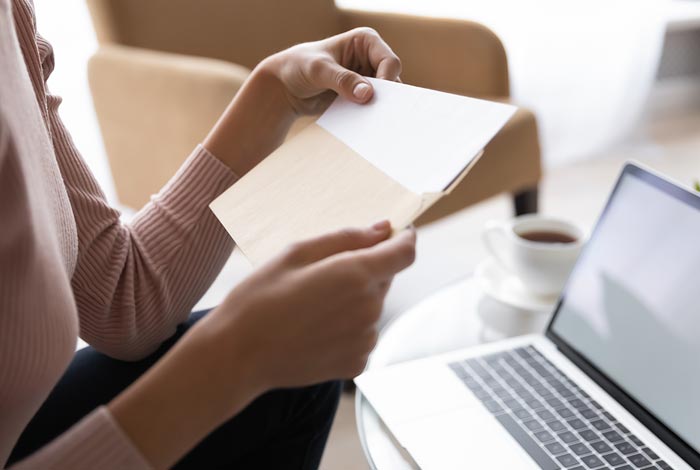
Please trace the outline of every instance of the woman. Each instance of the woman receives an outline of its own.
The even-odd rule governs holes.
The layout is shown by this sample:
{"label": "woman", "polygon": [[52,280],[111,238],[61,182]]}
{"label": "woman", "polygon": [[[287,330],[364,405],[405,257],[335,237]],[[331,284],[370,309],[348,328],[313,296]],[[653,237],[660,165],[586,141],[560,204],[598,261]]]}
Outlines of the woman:
{"label": "woman", "polygon": [[[52,49],[36,32],[31,0],[0,0],[0,391],[0,464],[20,469],[55,468],[317,468],[338,400],[338,379],[359,374],[376,339],[375,325],[392,276],[413,262],[415,237],[410,231],[388,240],[391,229],[385,221],[364,229],[350,229],[297,244],[240,283],[217,309],[188,316],[191,308],[211,283],[232,249],[232,243],[207,208],[209,202],[279,146],[297,115],[320,112],[338,93],[360,104],[370,100],[373,90],[362,74],[398,81],[401,62],[372,30],[359,29],[319,42],[300,45],[267,58],[255,70],[205,140],[161,192],[127,226],[121,223],[82,161],[58,115],[60,99],[48,93],[45,83],[53,67]],[[91,345],[74,356],[78,333]]]}

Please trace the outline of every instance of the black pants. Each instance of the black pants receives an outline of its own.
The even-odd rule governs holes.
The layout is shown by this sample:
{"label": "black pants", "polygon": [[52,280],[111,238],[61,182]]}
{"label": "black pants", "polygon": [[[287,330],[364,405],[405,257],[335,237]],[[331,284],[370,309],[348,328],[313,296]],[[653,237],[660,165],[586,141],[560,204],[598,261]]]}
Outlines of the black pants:
{"label": "black pants", "polygon": [[[176,465],[176,469],[215,469],[224,468],[247,469],[314,469],[318,467],[338,403],[341,387],[337,381],[303,388],[276,390],[262,395],[236,416],[209,435]],[[208,312],[204,311],[192,314],[187,322],[179,326],[175,335],[163,344],[154,354],[139,362],[124,362],[112,359],[88,347],[77,352],[68,369],[24,431],[12,452],[8,464],[21,459],[49,442],[100,405],[106,404],[158,361],[196,321]]]}

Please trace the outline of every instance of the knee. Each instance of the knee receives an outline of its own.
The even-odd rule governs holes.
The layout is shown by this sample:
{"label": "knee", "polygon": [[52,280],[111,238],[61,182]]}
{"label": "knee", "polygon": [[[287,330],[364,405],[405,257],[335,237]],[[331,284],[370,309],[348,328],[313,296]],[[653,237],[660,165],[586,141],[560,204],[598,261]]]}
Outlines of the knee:
{"label": "knee", "polygon": [[321,389],[320,394],[326,397],[331,401],[337,405],[341,395],[343,388],[343,382],[339,380],[334,380],[320,384]]}
{"label": "knee", "polygon": [[342,391],[342,381],[335,380],[315,385],[309,388],[313,398],[313,402],[317,403],[319,409],[326,411],[330,416],[334,416],[337,409]]}
{"label": "knee", "polygon": [[312,421],[319,425],[332,423],[336,413],[342,391],[342,383],[339,381],[330,381],[295,390],[296,392],[295,403],[294,407],[297,418],[303,421]]}

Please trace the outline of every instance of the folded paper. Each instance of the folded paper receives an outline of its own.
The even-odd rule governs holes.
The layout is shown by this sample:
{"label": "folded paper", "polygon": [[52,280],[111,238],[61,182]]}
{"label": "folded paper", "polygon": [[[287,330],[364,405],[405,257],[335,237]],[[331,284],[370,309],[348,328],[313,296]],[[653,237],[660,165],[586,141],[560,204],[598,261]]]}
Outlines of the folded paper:
{"label": "folded paper", "polygon": [[514,113],[514,107],[395,83],[371,79],[376,93],[370,103],[361,106],[338,98],[320,118],[285,143],[214,201],[210,207],[248,259],[255,265],[278,253],[291,243],[347,227],[363,227],[387,218],[396,230],[405,227],[458,184],[480,156],[482,149]]}

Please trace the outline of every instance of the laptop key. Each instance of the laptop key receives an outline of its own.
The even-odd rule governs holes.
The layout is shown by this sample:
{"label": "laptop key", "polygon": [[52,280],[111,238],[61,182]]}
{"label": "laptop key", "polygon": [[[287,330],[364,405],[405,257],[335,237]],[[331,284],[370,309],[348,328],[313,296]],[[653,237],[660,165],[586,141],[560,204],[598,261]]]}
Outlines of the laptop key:
{"label": "laptop key", "polygon": [[525,404],[529,407],[534,410],[536,410],[544,408],[543,404],[538,400],[536,399],[528,399],[530,400],[525,400]]}
{"label": "laptop key", "polygon": [[478,381],[471,376],[464,376],[466,377],[461,377],[462,382],[467,386],[470,388],[474,387],[479,385]]}
{"label": "laptop key", "polygon": [[532,418],[532,416],[527,410],[523,409],[517,409],[513,411],[513,414],[520,420],[527,420]]}
{"label": "laptop key", "polygon": [[495,390],[496,389],[500,387],[500,383],[495,379],[490,376],[488,377],[483,378],[484,383],[489,387]]}
{"label": "laptop key", "polygon": [[563,385],[561,381],[555,377],[548,377],[545,379],[549,386],[553,388],[559,386]]}
{"label": "laptop key", "polygon": [[500,423],[540,467],[545,470],[555,470],[559,468],[559,465],[529,436],[526,431],[519,426],[517,422],[512,419],[508,414],[502,414],[495,417]]}
{"label": "laptop key", "polygon": [[483,402],[483,401],[490,400],[491,398],[491,394],[487,391],[480,387],[472,389],[472,393],[480,400]]}
{"label": "laptop key", "polygon": [[557,408],[563,407],[565,405],[558,398],[554,397],[551,397],[546,399],[546,401],[551,407],[556,409]]}
{"label": "laptop key", "polygon": [[557,442],[551,442],[553,443],[546,444],[545,447],[547,451],[554,455],[558,455],[566,452],[566,450],[564,446]]}
{"label": "laptop key", "polygon": [[598,441],[596,442],[589,443],[596,451],[597,452],[601,454],[606,453],[612,451],[611,447],[608,444],[603,441]]}
{"label": "laptop key", "polygon": [[556,388],[557,392],[563,397],[566,399],[570,399],[569,398],[574,396],[574,392],[569,389],[569,388],[565,386],[561,386]]}
{"label": "laptop key", "polygon": [[573,412],[570,409],[566,408],[560,408],[555,410],[558,415],[565,419],[570,418],[575,416]]}
{"label": "laptop key", "polygon": [[533,434],[537,440],[543,443],[552,441],[555,439],[554,438],[551,433],[545,430],[541,430],[543,431],[538,431]]}
{"label": "laptop key", "polygon": [[589,428],[585,427],[587,428],[583,429],[577,431],[580,436],[586,441],[591,442],[599,439],[598,435]]}
{"label": "laptop key", "polygon": [[662,459],[661,461],[657,461],[656,464],[659,467],[664,470],[672,470],[672,467],[664,461]]}
{"label": "laptop key", "polygon": [[590,424],[598,430],[601,431],[605,431],[611,429],[610,425],[604,421],[599,419],[592,421]]}
{"label": "laptop key", "polygon": [[655,460],[659,460],[660,457],[653,451],[647,447],[643,447],[642,450],[650,459]]}
{"label": "laptop key", "polygon": [[499,390],[495,390],[495,394],[501,399],[503,400],[507,399],[511,399],[513,398],[511,394],[511,393],[504,389],[497,389]]}
{"label": "laptop key", "polygon": [[548,410],[540,410],[536,413],[542,420],[549,421],[555,419],[556,419],[552,412]]}
{"label": "laptop key", "polygon": [[487,409],[489,411],[493,414],[501,413],[504,411],[502,407],[496,402],[492,400],[487,400],[482,402],[483,404]]}
{"label": "laptop key", "polygon": [[588,420],[592,420],[597,418],[598,414],[589,408],[585,408],[587,409],[580,409],[579,412],[582,416]]}
{"label": "laptop key", "polygon": [[603,459],[609,464],[613,466],[617,466],[622,465],[626,463],[625,459],[620,455],[616,453],[613,453],[615,452],[603,455]]}
{"label": "laptop key", "polygon": [[536,375],[536,371],[534,374],[531,370],[525,370],[527,371],[520,375],[523,381],[524,380],[527,384],[531,386],[538,385],[540,384],[540,378]]}
{"label": "laptop key", "polygon": [[504,403],[505,407],[511,410],[518,409],[522,408],[520,404],[517,400],[513,399],[505,399],[507,400],[503,400],[503,405]]}
{"label": "laptop key", "polygon": [[609,431],[607,431],[602,433],[605,438],[609,441],[613,443],[615,443],[619,442],[623,440],[622,436],[620,436],[620,434],[613,430]]}
{"label": "laptop key", "polygon": [[637,446],[639,447],[644,446],[644,444],[640,439],[633,435],[627,437]]}
{"label": "laptop key", "polygon": [[615,425],[618,429],[621,432],[625,434],[630,434],[631,432],[628,428],[621,423],[617,422],[616,421]]}
{"label": "laptop key", "polygon": [[591,451],[585,444],[581,443],[575,443],[577,444],[572,444],[570,447],[571,451],[575,453],[576,455],[581,456],[586,455],[591,453]]}
{"label": "laptop key", "polygon": [[628,455],[633,454],[637,452],[637,449],[629,443],[627,442],[621,442],[617,444],[614,446],[618,449],[617,450],[626,455]]}
{"label": "laptop key", "polygon": [[570,454],[565,454],[561,455],[556,457],[556,458],[561,464],[563,466],[566,468],[572,468],[578,465],[579,463],[577,459],[573,456]]}
{"label": "laptop key", "polygon": [[631,455],[627,456],[628,459],[635,467],[640,468],[651,465],[651,462],[645,457],[641,454],[633,454],[635,455]]}
{"label": "laptop key", "polygon": [[582,462],[583,462],[586,467],[592,469],[599,468],[605,466],[604,462],[599,459],[596,455],[591,454],[586,456],[581,457]]}
{"label": "laptop key", "polygon": [[586,408],[586,404],[581,400],[577,398],[574,398],[569,400],[569,404],[575,408],[579,409],[580,408]]}
{"label": "laptop key", "polygon": [[542,424],[538,421],[532,420],[527,421],[523,422],[523,425],[529,430],[533,432],[541,430],[543,430],[543,428]]}
{"label": "laptop key", "polygon": [[581,459],[586,467],[592,469],[599,468],[605,466],[604,462],[599,459],[596,455],[590,455],[581,457]]}
{"label": "laptop key", "polygon": [[566,426],[562,423],[559,421],[549,421],[551,422],[546,422],[547,427],[549,427],[552,431],[557,432],[565,431],[566,430]]}
{"label": "laptop key", "polygon": [[510,376],[504,376],[504,381],[510,388],[515,389],[519,388],[521,387],[521,383],[516,379],[509,375]]}
{"label": "laptop key", "polygon": [[561,439],[564,443],[568,444],[572,444],[573,443],[578,442],[578,440],[576,436],[572,433],[568,431],[564,431],[566,432],[560,433],[558,435],[559,439]]}
{"label": "laptop key", "polygon": [[567,420],[567,422],[574,430],[578,430],[582,429],[586,427],[586,424],[582,421],[579,419],[575,418],[573,419]]}
{"label": "laptop key", "polygon": [[526,351],[525,347],[516,347],[518,348],[514,348],[510,351],[511,353],[523,358],[528,357],[529,357],[529,353]]}

